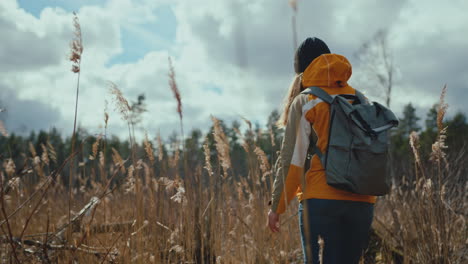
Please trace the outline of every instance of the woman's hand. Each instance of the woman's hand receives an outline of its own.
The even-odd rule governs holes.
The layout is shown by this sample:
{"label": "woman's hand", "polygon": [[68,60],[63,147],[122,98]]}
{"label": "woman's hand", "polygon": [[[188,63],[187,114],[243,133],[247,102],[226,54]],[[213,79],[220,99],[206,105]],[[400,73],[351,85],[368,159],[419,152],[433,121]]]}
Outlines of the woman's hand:
{"label": "woman's hand", "polygon": [[280,228],[279,214],[276,213],[271,210],[270,210],[268,214],[268,225],[271,231],[275,233],[280,231],[279,226]]}

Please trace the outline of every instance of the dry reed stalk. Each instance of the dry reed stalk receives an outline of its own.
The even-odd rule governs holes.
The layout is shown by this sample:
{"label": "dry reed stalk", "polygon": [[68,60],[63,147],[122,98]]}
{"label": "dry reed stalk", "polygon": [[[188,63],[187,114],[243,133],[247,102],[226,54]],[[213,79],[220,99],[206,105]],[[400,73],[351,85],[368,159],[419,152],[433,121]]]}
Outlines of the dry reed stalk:
{"label": "dry reed stalk", "polygon": [[14,177],[10,179],[7,184],[7,187],[11,188],[12,191],[16,191],[19,192],[20,190],[21,181],[19,177]]}
{"label": "dry reed stalk", "polygon": [[215,144],[218,154],[219,161],[221,162],[221,166],[223,169],[223,176],[225,179],[228,175],[228,171],[232,166],[231,162],[230,153],[229,154],[230,149],[229,142],[222,128],[219,120],[213,116],[211,116],[213,123],[214,130],[213,134],[214,136]]}
{"label": "dry reed stalk", "polygon": [[251,131],[252,131],[252,125],[251,121],[244,117],[241,117],[243,120],[248,126],[248,130]]}
{"label": "dry reed stalk", "polygon": [[175,169],[176,173],[176,176],[178,176],[178,163],[180,159],[180,154],[179,143],[177,142],[175,142],[173,146],[174,148],[174,153],[170,160],[170,166]]}
{"label": "dry reed stalk", "polygon": [[[106,99],[104,102],[104,131],[103,138],[104,136],[103,146],[102,150],[99,153],[99,164],[101,179],[103,179],[105,183],[107,179],[107,171],[105,170],[106,166],[105,167],[106,162],[106,158],[104,154],[105,152],[106,154],[107,146],[107,130],[109,118],[108,109],[108,102]],[[104,206],[104,210],[106,213],[107,209],[107,203],[105,203]],[[104,215],[104,222],[106,222],[106,218]]]}
{"label": "dry reed stalk", "polygon": [[48,151],[47,147],[43,144],[41,142],[41,147],[43,151],[41,157],[42,162],[46,165],[49,166],[50,161],[49,158]]}
{"label": "dry reed stalk", "polygon": [[125,159],[124,161],[118,152],[115,148],[112,148],[113,155],[112,156],[113,161],[114,165],[118,167],[121,171],[122,173],[126,173],[126,170],[124,165],[126,161]]}
{"label": "dry reed stalk", "polygon": [[[9,219],[9,217],[7,214],[5,207],[5,201],[4,186],[3,178],[0,178],[0,197],[1,209],[2,215],[4,219],[4,223],[6,223],[8,233],[4,230],[2,226],[0,226],[3,233],[7,234],[9,243],[11,247],[13,258],[16,262],[16,263],[20,263],[16,250],[17,246],[15,242],[14,242],[12,230]],[[12,262],[12,259],[10,255],[10,262]]]}
{"label": "dry reed stalk", "polygon": [[[171,57],[168,57],[169,67],[169,74],[168,72],[169,80],[169,85],[172,92],[177,102],[177,113],[179,114],[180,122],[180,128],[182,148],[182,156],[183,162],[184,176],[187,177],[189,176],[189,170],[187,162],[187,155],[185,145],[185,139],[183,122],[183,118],[182,103],[180,91],[177,84],[175,76],[175,72]],[[178,173],[178,171],[176,168],[176,173]],[[177,154],[179,154],[178,151]]]}
{"label": "dry reed stalk", "polygon": [[130,165],[127,170],[128,172],[128,173],[124,187],[125,193],[135,193],[136,190],[135,189],[136,179],[134,175],[135,169],[136,168],[132,165]]}
{"label": "dry reed stalk", "polygon": [[[76,95],[75,104],[74,121],[72,138],[71,145],[71,152],[74,152],[76,136],[76,126],[78,106],[79,93],[81,69],[82,55],[84,49],[82,39],[82,33],[81,28],[77,14],[74,11],[73,15],[74,37],[70,45],[71,47],[71,53],[69,59],[72,63],[72,72],[77,74]],[[71,220],[71,213],[70,215],[72,200],[72,191],[73,169],[73,161],[70,166],[69,177],[69,195],[68,199],[69,201],[68,210],[69,212],[68,217],[69,223]],[[70,241],[72,233],[68,233],[68,238]]]}
{"label": "dry reed stalk", "polygon": [[99,154],[99,165],[102,167],[100,168],[105,168],[105,156],[103,151],[100,151]]}
{"label": "dry reed stalk", "polygon": [[32,158],[36,157],[37,155],[37,153],[34,146],[30,141],[29,144],[29,150],[32,156]]}
{"label": "dry reed stalk", "polygon": [[43,165],[39,156],[35,156],[33,159],[33,165],[36,173],[42,178],[45,176],[43,170]]}
{"label": "dry reed stalk", "polygon": [[297,0],[289,0],[288,2],[290,6],[293,10],[295,12],[297,12]]}
{"label": "dry reed stalk", "polygon": [[438,130],[440,131],[444,129],[443,120],[447,110],[448,106],[449,105],[445,102],[445,98],[447,89],[447,85],[444,85],[444,86],[441,93],[437,111],[437,122]]}
{"label": "dry reed stalk", "polygon": [[[452,164],[449,169],[445,143],[447,128],[443,124],[443,120],[447,107],[444,101],[447,87],[444,87],[441,94],[440,104],[437,115],[439,133],[429,158],[429,162],[423,163],[418,151],[418,140],[416,132],[410,135],[410,142],[417,165],[414,172],[416,176],[416,182],[403,182],[402,186],[394,186],[386,204],[390,207],[392,226],[391,230],[386,231],[395,248],[402,252],[404,262],[425,263],[462,263],[464,258],[462,252],[466,251],[466,214],[461,213],[466,207],[466,186],[459,184],[457,167],[465,167],[464,163],[457,163],[453,164],[456,160],[451,160]],[[446,165],[444,170],[441,165],[443,161]]]}
{"label": "dry reed stalk", "polygon": [[323,264],[323,256],[324,248],[325,244],[323,239],[320,235],[318,238],[319,252],[319,263],[322,264]]}
{"label": "dry reed stalk", "polygon": [[169,79],[169,85],[177,102],[177,112],[179,115],[180,120],[182,121],[183,118],[182,105],[181,97],[180,92],[178,88],[175,76],[175,71],[172,62],[171,58],[170,57],[168,58],[169,64],[169,75],[168,73]]}
{"label": "dry reed stalk", "polygon": [[[258,154],[263,155],[259,151],[263,152],[263,150],[257,148],[256,142],[261,138],[262,132],[260,129],[255,133],[252,129],[252,123],[246,118],[242,117],[242,118],[248,126],[247,136],[240,136],[243,140],[241,145],[245,151],[247,155],[247,160],[249,171],[249,176],[256,185],[260,186],[261,182],[265,184],[264,178],[268,175],[268,170],[265,166],[262,170],[262,163],[266,165],[268,164],[268,168],[270,167],[268,162],[268,158],[266,158],[266,164],[262,159]],[[258,171],[258,160],[260,160],[260,171],[262,172],[262,176],[266,176],[261,178]],[[262,194],[266,189],[259,190]]]}
{"label": "dry reed stalk", "polygon": [[149,141],[147,132],[145,132],[144,145],[145,146],[144,148],[147,156],[150,161],[151,165],[153,165],[155,160],[153,147],[152,146],[151,142]]}
{"label": "dry reed stalk", "polygon": [[109,91],[114,97],[114,101],[116,108],[117,111],[120,112],[121,116],[123,120],[129,122],[129,118],[131,110],[131,107],[127,99],[126,99],[121,91],[115,83],[109,81],[108,83],[109,87]]}
{"label": "dry reed stalk", "polygon": [[205,144],[203,145],[205,160],[205,164],[204,168],[207,170],[208,174],[210,177],[213,176],[213,172],[211,164],[211,159],[210,161],[211,155],[208,143],[208,138],[205,139]]}
{"label": "dry reed stalk", "polygon": [[9,136],[5,126],[2,120],[0,120],[0,134],[4,136],[4,137],[8,137]]}
{"label": "dry reed stalk", "polygon": [[439,163],[443,160],[448,166],[448,162],[446,158],[446,154],[444,150],[448,148],[445,143],[446,137],[447,127],[446,127],[439,131],[439,133],[436,142],[432,145],[431,160]]}
{"label": "dry reed stalk", "polygon": [[151,168],[146,162],[142,162],[141,164],[143,168],[145,180],[145,184],[144,188],[149,190],[154,191],[153,186],[153,181]]}
{"label": "dry reed stalk", "polygon": [[242,139],[242,141],[241,145],[244,150],[246,153],[250,153],[250,150],[249,145],[245,139],[244,135],[241,133],[239,129],[235,128],[233,128],[233,129],[238,136]]}
{"label": "dry reed stalk", "polygon": [[108,101],[106,100],[105,99],[104,115],[105,131],[107,131],[108,123],[109,119],[108,108]]}
{"label": "dry reed stalk", "polygon": [[269,126],[268,130],[269,134],[272,147],[275,147],[276,146],[274,133],[273,130],[273,125]]}
{"label": "dry reed stalk", "polygon": [[16,170],[16,166],[14,162],[11,158],[8,158],[3,164],[3,166],[8,177],[10,178],[14,175]]}
{"label": "dry reed stalk", "polygon": [[423,172],[425,171],[417,169],[422,167],[422,164],[420,155],[419,150],[420,146],[419,141],[419,135],[416,133],[418,132],[412,131],[409,137],[410,145],[412,151],[415,158],[415,166],[416,174],[415,172],[416,178],[417,181],[419,178],[419,171],[423,174],[425,173]]}
{"label": "dry reed stalk", "polygon": [[[106,158],[104,154],[105,152],[106,154],[107,140],[107,130],[109,118],[108,109],[108,102],[106,99],[104,102],[104,133],[103,138],[104,136],[103,146],[103,150],[99,152],[99,164],[101,179],[104,179],[105,182],[107,178],[107,174],[105,168]],[[107,211],[107,202],[104,207],[105,207],[104,210]],[[104,217],[104,222],[106,219],[106,217]]]}
{"label": "dry reed stalk", "polygon": [[160,133],[159,131],[157,137],[158,153],[158,160],[161,162],[162,161],[164,157],[163,146],[162,140],[160,134]]}
{"label": "dry reed stalk", "polygon": [[169,80],[169,86],[177,103],[177,112],[179,116],[180,120],[182,143],[184,146],[184,139],[183,122],[183,118],[182,103],[180,91],[177,84],[175,76],[175,71],[173,66],[171,57],[168,57],[169,67],[169,74],[168,72]]}
{"label": "dry reed stalk", "polygon": [[444,127],[443,120],[445,116],[448,106],[445,102],[445,98],[448,86],[444,85],[441,94],[438,106],[437,113],[437,118],[438,134],[436,142],[432,146],[432,151],[430,155],[430,160],[437,162],[440,171],[441,161],[444,161],[446,169],[448,169],[449,164],[446,157],[445,149],[449,148],[445,144],[446,139],[447,127]]}
{"label": "dry reed stalk", "polygon": [[182,203],[186,204],[187,200],[185,198],[185,194],[186,192],[184,187],[179,183],[177,183],[176,186],[176,194],[175,194],[169,198],[173,201],[178,203]]}
{"label": "dry reed stalk", "polygon": [[293,11],[292,22],[293,41],[293,44],[294,52],[298,45],[297,34],[297,25],[296,20],[298,8],[298,5],[297,0],[288,0],[289,4]]}
{"label": "dry reed stalk", "polygon": [[89,157],[90,160],[95,160],[98,155],[98,152],[100,143],[102,136],[103,135],[98,135],[98,136],[92,146],[92,152]]}
{"label": "dry reed stalk", "polygon": [[254,150],[254,152],[257,156],[260,162],[260,168],[262,172],[262,181],[265,181],[266,177],[271,174],[270,165],[268,161],[268,159],[265,153],[260,147],[256,146]]}
{"label": "dry reed stalk", "polygon": [[52,162],[56,164],[57,162],[57,154],[54,147],[53,146],[50,142],[51,141],[47,140],[47,148],[49,156],[52,161]]}
{"label": "dry reed stalk", "polygon": [[[9,137],[8,132],[4,123],[1,119],[0,121],[0,135],[3,135],[5,137]],[[6,112],[6,109],[4,108],[0,108],[0,113],[5,112]]]}

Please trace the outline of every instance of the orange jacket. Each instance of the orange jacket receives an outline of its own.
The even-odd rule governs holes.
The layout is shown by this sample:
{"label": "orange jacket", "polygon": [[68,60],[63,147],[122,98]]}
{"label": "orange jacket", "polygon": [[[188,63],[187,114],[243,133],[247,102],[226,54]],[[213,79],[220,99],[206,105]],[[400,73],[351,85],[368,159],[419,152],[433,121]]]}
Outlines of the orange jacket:
{"label": "orange jacket", "polygon": [[[280,214],[285,211],[287,205],[296,195],[299,200],[314,198],[337,200],[348,200],[375,203],[377,197],[356,194],[329,186],[326,182],[325,172],[319,158],[314,154],[310,168],[304,175],[304,166],[312,128],[318,137],[317,146],[324,154],[328,145],[329,123],[329,117],[330,113],[328,104],[315,96],[302,94],[296,97],[291,105],[282,145],[277,172],[273,188],[272,207],[273,211]],[[348,60],[343,56],[336,54],[325,54],[316,58],[303,73],[302,82],[303,87],[318,86],[333,96],[340,94],[355,95],[355,89],[347,84],[352,72],[352,68]]]}

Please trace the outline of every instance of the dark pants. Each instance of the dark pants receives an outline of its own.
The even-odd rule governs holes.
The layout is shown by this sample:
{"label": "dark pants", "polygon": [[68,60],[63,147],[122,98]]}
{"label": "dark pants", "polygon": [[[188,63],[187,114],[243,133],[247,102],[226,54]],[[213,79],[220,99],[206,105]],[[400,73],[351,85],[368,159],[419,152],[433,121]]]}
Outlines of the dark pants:
{"label": "dark pants", "polygon": [[302,245],[304,253],[304,263],[309,263],[318,264],[320,247],[318,241],[319,235],[323,240],[323,264],[353,264],[358,263],[363,251],[367,248],[369,231],[372,222],[374,206],[370,203],[338,200],[312,199],[308,199],[302,201],[299,205],[299,222]]}

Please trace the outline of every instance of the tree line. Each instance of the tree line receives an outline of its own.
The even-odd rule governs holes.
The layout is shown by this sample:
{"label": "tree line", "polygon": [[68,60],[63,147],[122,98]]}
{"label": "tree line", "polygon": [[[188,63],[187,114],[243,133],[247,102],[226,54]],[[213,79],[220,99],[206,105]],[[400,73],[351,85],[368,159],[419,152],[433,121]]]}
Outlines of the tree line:
{"label": "tree line", "polygon": [[[245,131],[241,132],[241,121],[234,121],[229,125],[221,120],[222,128],[229,142],[232,167],[231,175],[235,177],[248,177],[249,167],[257,165],[249,163],[249,155],[254,155],[254,149],[245,147],[255,145],[262,149],[268,158],[270,166],[275,163],[281,144],[283,130],[274,125],[280,115],[276,110],[270,113],[265,127],[245,121],[250,127]],[[49,131],[30,132],[29,136],[23,136],[12,133],[7,136],[0,136],[0,160],[12,159],[16,167],[17,175],[25,175],[28,162],[36,156],[40,158],[44,151],[48,152],[50,159],[49,170],[56,170],[66,159],[70,155],[72,138],[61,135],[57,129],[53,128]],[[414,160],[409,143],[409,135],[413,130],[419,134],[421,155],[427,156],[431,153],[433,144],[437,137],[437,104],[429,110],[423,119],[416,114],[416,110],[411,103],[404,107],[398,128],[392,131],[390,148],[392,160],[390,166],[394,167],[394,179],[399,179],[409,176],[404,173],[412,168]],[[155,156],[154,169],[160,176],[171,169],[171,160],[160,156],[171,157],[176,151],[180,158],[184,158],[188,169],[193,169],[204,166],[205,160],[203,144],[208,144],[213,161],[217,158],[212,126],[206,134],[199,129],[194,129],[189,133],[181,144],[179,135],[175,132],[165,140],[155,138],[150,141],[154,147]],[[126,139],[121,139],[116,136],[102,136],[99,142],[98,136],[90,135],[84,128],[78,128],[76,135],[77,147],[80,151],[75,162],[78,170],[88,171],[93,170],[93,146],[97,141],[104,157],[95,157],[95,159],[103,158],[107,161],[111,161],[114,151],[118,152],[123,159],[129,159],[131,155],[130,142]],[[465,114],[460,112],[444,121],[444,125],[448,127],[446,141],[450,158],[467,157],[463,150],[468,142],[468,122]],[[145,156],[145,143],[141,142],[134,145],[137,158]],[[61,174],[61,182],[68,186],[68,171],[66,168]],[[184,175],[182,161],[176,168],[180,177]],[[105,167],[113,166],[112,162],[106,162]],[[158,140],[162,143],[157,144]]]}

